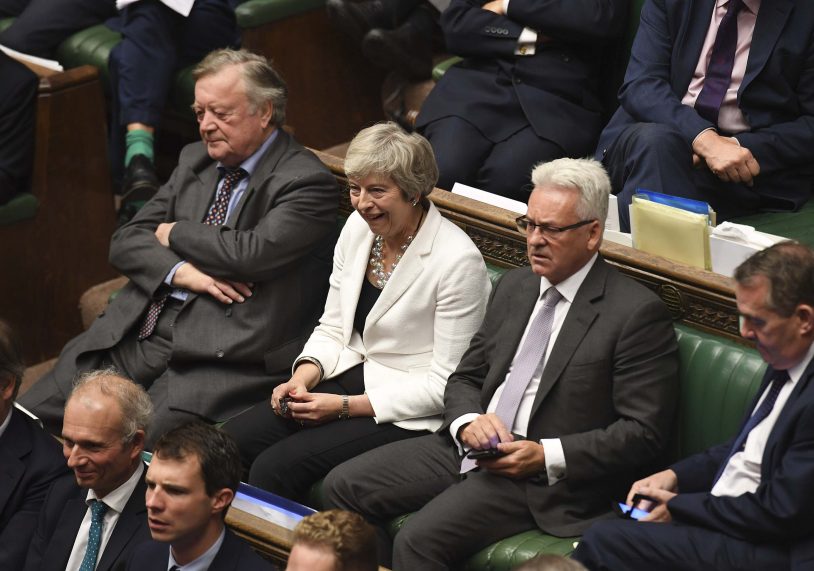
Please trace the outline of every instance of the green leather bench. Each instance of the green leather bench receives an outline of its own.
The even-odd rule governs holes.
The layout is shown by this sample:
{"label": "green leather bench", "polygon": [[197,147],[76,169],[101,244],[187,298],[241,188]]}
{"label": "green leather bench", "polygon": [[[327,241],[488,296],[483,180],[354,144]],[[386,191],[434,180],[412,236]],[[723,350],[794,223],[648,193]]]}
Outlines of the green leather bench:
{"label": "green leather bench", "polygon": [[[766,365],[754,349],[678,323],[675,328],[680,354],[680,402],[668,455],[671,462],[703,450],[727,439],[735,433],[748,404],[758,389]],[[566,555],[572,552],[578,537],[559,538],[534,530],[509,537],[486,547],[467,560],[461,568],[467,571],[507,571],[540,553]],[[321,488],[318,483],[311,491],[309,499],[312,507],[319,508],[325,505]],[[409,514],[391,520],[387,529],[393,538],[409,517]],[[493,281],[506,270],[492,266],[487,268]]]}

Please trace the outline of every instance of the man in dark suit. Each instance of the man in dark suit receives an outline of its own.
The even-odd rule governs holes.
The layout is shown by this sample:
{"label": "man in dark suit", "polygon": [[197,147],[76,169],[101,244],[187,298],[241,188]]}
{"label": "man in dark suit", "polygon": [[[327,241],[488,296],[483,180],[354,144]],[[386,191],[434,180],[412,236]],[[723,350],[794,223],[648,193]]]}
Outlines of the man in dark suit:
{"label": "man in dark suit", "polygon": [[814,30],[814,4],[798,0],[780,0],[762,3],[758,0],[648,0],[644,5],[625,80],[619,94],[620,106],[601,136],[596,155],[609,169],[615,192],[619,193],[620,220],[624,231],[629,227],[628,210],[632,195],[640,188],[709,202],[722,220],[761,210],[796,210],[810,198],[814,160],[814,46],[810,40]]}
{"label": "man in dark suit", "polygon": [[[625,490],[637,472],[660,453],[667,440],[677,389],[677,346],[671,322],[663,303],[652,293],[615,271],[598,255],[607,211],[608,179],[600,164],[590,159],[561,159],[535,167],[527,217],[518,218],[518,226],[526,229],[530,267],[509,271],[495,288],[483,323],[446,386],[444,424],[436,434],[377,449],[335,469],[327,478],[325,488],[330,505],[361,513],[377,523],[422,507],[395,537],[394,569],[447,569],[489,543],[536,527],[560,537],[580,534],[592,521],[609,516],[611,497]],[[500,457],[473,462],[461,459],[467,451],[495,450]],[[381,541],[380,558],[390,546]]]}
{"label": "man in dark suit", "polygon": [[454,0],[442,14],[441,21],[448,50],[467,59],[447,70],[424,103],[416,123],[417,128],[433,145],[440,172],[439,188],[451,189],[456,181],[527,202],[531,167],[538,162],[565,156],[585,156],[593,147],[602,126],[602,112],[599,96],[600,60],[610,41],[622,34],[628,11],[628,0],[582,0],[564,3],[529,0]]}
{"label": "man in dark suit", "polygon": [[275,375],[288,378],[290,366],[316,322],[324,303],[336,225],[337,183],[325,166],[282,129],[287,92],[283,82],[264,57],[244,51],[223,50],[211,53],[196,70],[195,108],[203,141],[186,147],[170,180],[133,221],[113,234],[110,259],[113,265],[131,281],[85,333],[69,342],[52,372],[46,375],[20,400],[51,427],[59,429],[61,407],[74,373],[110,363],[147,389],[155,404],[153,439],[179,423],[196,418],[222,422],[270,394]]}
{"label": "man in dark suit", "polygon": [[136,571],[149,569],[185,568],[214,571],[270,571],[274,568],[262,559],[225,527],[224,520],[240,483],[241,463],[237,445],[229,435],[209,425],[196,421],[176,428],[168,432],[158,440],[145,480],[147,485],[146,502],[150,530],[153,540],[141,545],[129,558],[127,568]]}
{"label": "man in dark suit", "polygon": [[678,463],[633,484],[628,496],[629,503],[637,492],[656,500],[644,522],[629,520],[603,522],[588,530],[574,555],[592,570],[707,569],[721,571],[752,569],[812,569],[814,494],[811,483],[814,478],[814,316],[814,252],[808,247],[787,241],[756,254],[737,268],[735,292],[741,319],[741,335],[754,343],[769,367],[738,435],[729,441]]}
{"label": "man in dark suit", "polygon": [[63,453],[74,476],[57,480],[49,491],[42,509],[35,534],[31,537],[25,571],[72,571],[85,570],[109,571],[123,564],[133,547],[149,538],[144,497],[146,488],[143,479],[144,467],[141,458],[152,407],[149,397],[141,387],[110,370],[90,371],[79,379],[65,406],[63,434]]}
{"label": "man in dark suit", "polygon": [[23,411],[13,408],[14,400],[21,384],[24,367],[19,343],[7,323],[0,319],[0,480],[3,484],[0,488],[0,569],[21,569],[25,561],[27,546],[36,526],[39,513],[47,492],[53,481],[67,472],[57,441]]}

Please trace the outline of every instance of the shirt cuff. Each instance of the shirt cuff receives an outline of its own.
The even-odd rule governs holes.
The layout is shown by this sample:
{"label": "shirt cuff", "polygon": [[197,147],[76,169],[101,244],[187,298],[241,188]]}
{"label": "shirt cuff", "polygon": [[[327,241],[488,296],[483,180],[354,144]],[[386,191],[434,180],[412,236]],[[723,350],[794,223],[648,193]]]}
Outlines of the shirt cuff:
{"label": "shirt cuff", "polygon": [[517,45],[515,49],[515,55],[526,56],[531,56],[536,54],[536,44],[538,36],[536,31],[535,31],[527,27],[524,28],[519,37]]}
{"label": "shirt cuff", "polygon": [[187,262],[181,261],[176,264],[170,271],[165,278],[164,283],[169,286],[173,286],[172,281],[176,273],[180,266]]}
{"label": "shirt cuff", "polygon": [[453,440],[457,447],[460,455],[463,455],[467,451],[457,439],[457,435],[460,429],[463,425],[473,421],[480,415],[477,413],[468,413],[459,417],[452,422],[449,429]]}
{"label": "shirt cuff", "polygon": [[700,136],[704,133],[711,130],[717,132],[715,128],[713,127],[709,127],[705,129],[704,129],[696,135],[696,136],[693,140],[692,145],[691,143],[691,148],[694,148],[695,143]]}
{"label": "shirt cuff", "polygon": [[508,12],[510,0],[503,0],[503,10],[504,14],[508,14]]}
{"label": "shirt cuff", "polygon": [[566,465],[564,453],[561,440],[557,439],[541,439],[540,444],[544,447],[545,455],[545,460],[548,484],[550,486],[567,477]]}

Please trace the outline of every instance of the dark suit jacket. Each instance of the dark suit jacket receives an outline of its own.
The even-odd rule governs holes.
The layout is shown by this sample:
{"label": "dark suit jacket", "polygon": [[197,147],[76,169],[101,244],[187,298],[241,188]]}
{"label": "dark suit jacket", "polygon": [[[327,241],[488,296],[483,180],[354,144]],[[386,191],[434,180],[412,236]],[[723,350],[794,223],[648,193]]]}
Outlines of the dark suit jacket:
{"label": "dark suit jacket", "polygon": [[[755,492],[733,497],[716,497],[709,494],[719,467],[726,460],[734,439],[677,463],[671,467],[677,473],[680,493],[669,502],[669,509],[675,521],[714,529],[730,536],[757,543],[779,543],[792,546],[791,555],[794,562],[808,561],[808,565],[814,566],[814,552],[811,539],[814,534],[814,461],[814,361],[809,365],[790,396],[767,441],[761,464],[761,482]],[[744,423],[751,414],[774,371],[770,368],[767,372],[762,387],[749,407]]]}
{"label": "dark suit jacket", "polygon": [[[760,4],[745,75],[738,94],[739,106],[751,127],[751,131],[736,135],[740,144],[750,150],[760,165],[761,171],[755,182],[755,189],[762,194],[780,201],[779,205],[798,207],[809,198],[811,187],[811,170],[802,168],[814,163],[814,44],[814,4],[805,0],[774,0]],[[602,134],[597,151],[599,160],[621,131],[635,122],[651,122],[673,126],[690,146],[701,130],[714,126],[681,101],[692,79],[709,25],[715,0],[648,0],[644,5],[625,80],[619,94],[620,107]]]}
{"label": "dark suit jacket", "polygon": [[[511,0],[508,15],[502,16],[482,9],[480,0],[454,0],[442,14],[441,21],[448,50],[467,59],[448,70],[426,99],[417,120],[417,127],[422,128],[432,121],[447,116],[462,117],[478,127],[487,139],[498,142],[530,124],[537,135],[558,144],[568,155],[579,156],[590,152],[602,127],[601,108],[598,95],[601,56],[609,41],[621,35],[627,17],[628,0],[579,0],[568,2],[540,2],[536,0]],[[514,56],[517,41],[524,27],[529,27],[554,39],[551,43],[538,47],[534,56]]]}
{"label": "dark suit jacket", "polygon": [[7,429],[0,439],[0,569],[21,569],[24,563],[29,542],[36,527],[39,514],[49,488],[56,478],[68,472],[64,457],[56,440],[25,414],[18,410],[13,410]]}
{"label": "dark suit jacket", "polygon": [[[25,567],[26,571],[64,571],[76,538],[78,530],[88,508],[85,502],[88,491],[76,485],[73,475],[57,481],[51,489],[45,501],[39,520],[36,532],[31,542]],[[140,479],[117,522],[112,534],[97,563],[96,571],[110,571],[126,560],[133,547],[150,539],[145,502],[146,483]]]}
{"label": "dark suit jacket", "polygon": [[[207,571],[271,571],[275,568],[249,548],[244,542],[227,529],[223,544]],[[170,548],[168,544],[151,540],[143,544],[139,545],[137,550],[134,550],[128,559],[126,569],[136,571],[166,570],[169,560],[169,552]]]}
{"label": "dark suit jacket", "polygon": [[[614,270],[600,257],[588,274],[574,300],[546,364],[532,410],[527,437],[537,441],[543,438],[561,438],[567,466],[567,478],[549,487],[538,479],[529,480],[528,503],[540,529],[558,536],[578,535],[594,520],[609,516],[611,499],[623,495],[635,474],[656,458],[667,442],[678,393],[678,355],[674,330],[664,304],[648,290]],[[445,426],[466,413],[483,413],[507,372],[539,294],[540,280],[528,267],[507,272],[495,289],[482,326],[447,385],[445,396]]]}
{"label": "dark suit jacket", "polygon": [[[327,292],[335,234],[338,190],[335,179],[324,165],[310,152],[281,130],[251,177],[248,188],[223,227],[201,224],[214,196],[218,175],[216,166],[200,142],[184,148],[172,177],[130,223],[118,230],[111,240],[110,263],[131,280],[89,330],[67,344],[50,377],[67,397],[75,372],[99,366],[89,353],[110,348],[121,341],[127,332],[139,325],[152,298],[168,289],[163,279],[178,262],[186,259],[211,276],[254,283],[253,294],[244,303],[224,304],[207,295],[190,293],[173,328],[173,350],[168,365],[170,408],[191,412],[213,420],[224,420],[270,394],[269,373],[285,376],[317,321]],[[161,222],[175,222],[168,248],[160,246],[153,233]]]}

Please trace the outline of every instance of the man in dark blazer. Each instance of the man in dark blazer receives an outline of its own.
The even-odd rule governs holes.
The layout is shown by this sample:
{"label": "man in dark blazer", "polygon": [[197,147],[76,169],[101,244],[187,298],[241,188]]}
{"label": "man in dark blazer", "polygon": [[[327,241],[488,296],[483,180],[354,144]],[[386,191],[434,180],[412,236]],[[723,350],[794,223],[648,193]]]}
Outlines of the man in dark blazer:
{"label": "man in dark blazer", "polygon": [[141,387],[109,370],[87,372],[79,379],[65,407],[65,419],[62,433],[63,453],[74,475],[56,481],[47,494],[34,535],[25,540],[30,544],[25,567],[26,571],[73,571],[89,569],[109,571],[123,564],[133,547],[149,538],[145,500],[144,467],[141,457],[152,408],[149,397]]}
{"label": "man in dark blazer", "polygon": [[3,484],[0,488],[0,569],[21,569],[24,565],[28,544],[36,526],[39,512],[51,484],[59,477],[68,472],[57,441],[23,411],[14,408],[14,400],[21,384],[24,367],[19,343],[7,323],[0,319],[0,480]]}
{"label": "man in dark blazer", "polygon": [[152,540],[142,545],[130,555],[126,568],[138,571],[150,569],[185,568],[214,571],[273,571],[271,564],[263,560],[225,527],[224,519],[240,484],[241,464],[237,444],[229,435],[209,425],[196,421],[178,427],[168,432],[158,440],[145,480],[147,485],[146,503]]}
{"label": "man in dark blazer", "polygon": [[[495,288],[483,323],[446,386],[444,424],[436,434],[382,447],[336,468],[326,479],[325,488],[329,505],[358,512],[380,525],[395,516],[419,509],[395,537],[393,569],[447,569],[493,541],[534,528],[559,536],[579,535],[592,521],[610,516],[610,500],[649,462],[656,458],[666,444],[677,392],[677,346],[671,322],[663,303],[652,293],[615,271],[599,255],[610,184],[600,164],[590,159],[561,159],[535,167],[528,213],[517,224],[526,229],[530,267],[509,271]],[[496,449],[502,457],[474,462],[462,461],[464,451]],[[380,541],[380,558],[390,548],[386,541]],[[504,413],[507,398],[515,412]]]}
{"label": "man in dark blazer", "polygon": [[716,118],[697,104],[707,82],[706,76],[716,34],[730,5],[726,0],[648,0],[644,5],[625,80],[619,94],[620,106],[601,136],[596,155],[608,168],[615,191],[619,193],[619,208],[622,227],[628,229],[628,206],[637,188],[708,201],[722,220],[761,210],[796,210],[810,198],[814,159],[814,45],[810,40],[814,30],[814,4],[798,0],[757,1],[743,0],[737,14],[737,50],[725,95]]}
{"label": "man in dark blazer", "polygon": [[526,202],[530,185],[529,175],[534,164],[564,156],[584,156],[592,150],[603,123],[599,94],[600,62],[610,42],[622,34],[628,13],[628,0],[582,0],[564,3],[529,0],[453,0],[440,18],[448,51],[467,58],[448,69],[423,104],[416,123],[418,129],[432,144],[440,170],[439,187],[450,190],[456,181]]}
{"label": "man in dark blazer", "polygon": [[670,468],[634,483],[628,495],[629,502],[637,492],[657,500],[644,523],[628,520],[606,521],[588,530],[574,555],[592,570],[711,569],[718,571],[753,569],[814,569],[811,549],[814,526],[814,494],[811,483],[814,478],[814,338],[814,252],[807,246],[786,241],[754,255],[735,270],[736,296],[741,319],[741,335],[754,343],[769,368],[738,434],[729,441],[674,464]]}
{"label": "man in dark blazer", "polygon": [[170,180],[133,221],[113,234],[110,262],[131,281],[87,331],[67,344],[53,371],[44,377],[20,400],[54,430],[59,428],[62,404],[75,373],[110,363],[148,389],[155,405],[152,438],[185,420],[201,418],[211,421],[225,420],[271,394],[275,374],[288,379],[288,371],[321,312],[328,284],[338,201],[336,181],[321,161],[282,130],[287,92],[284,84],[265,58],[245,51],[221,50],[209,55],[198,67],[195,108],[203,141],[186,147]]}

